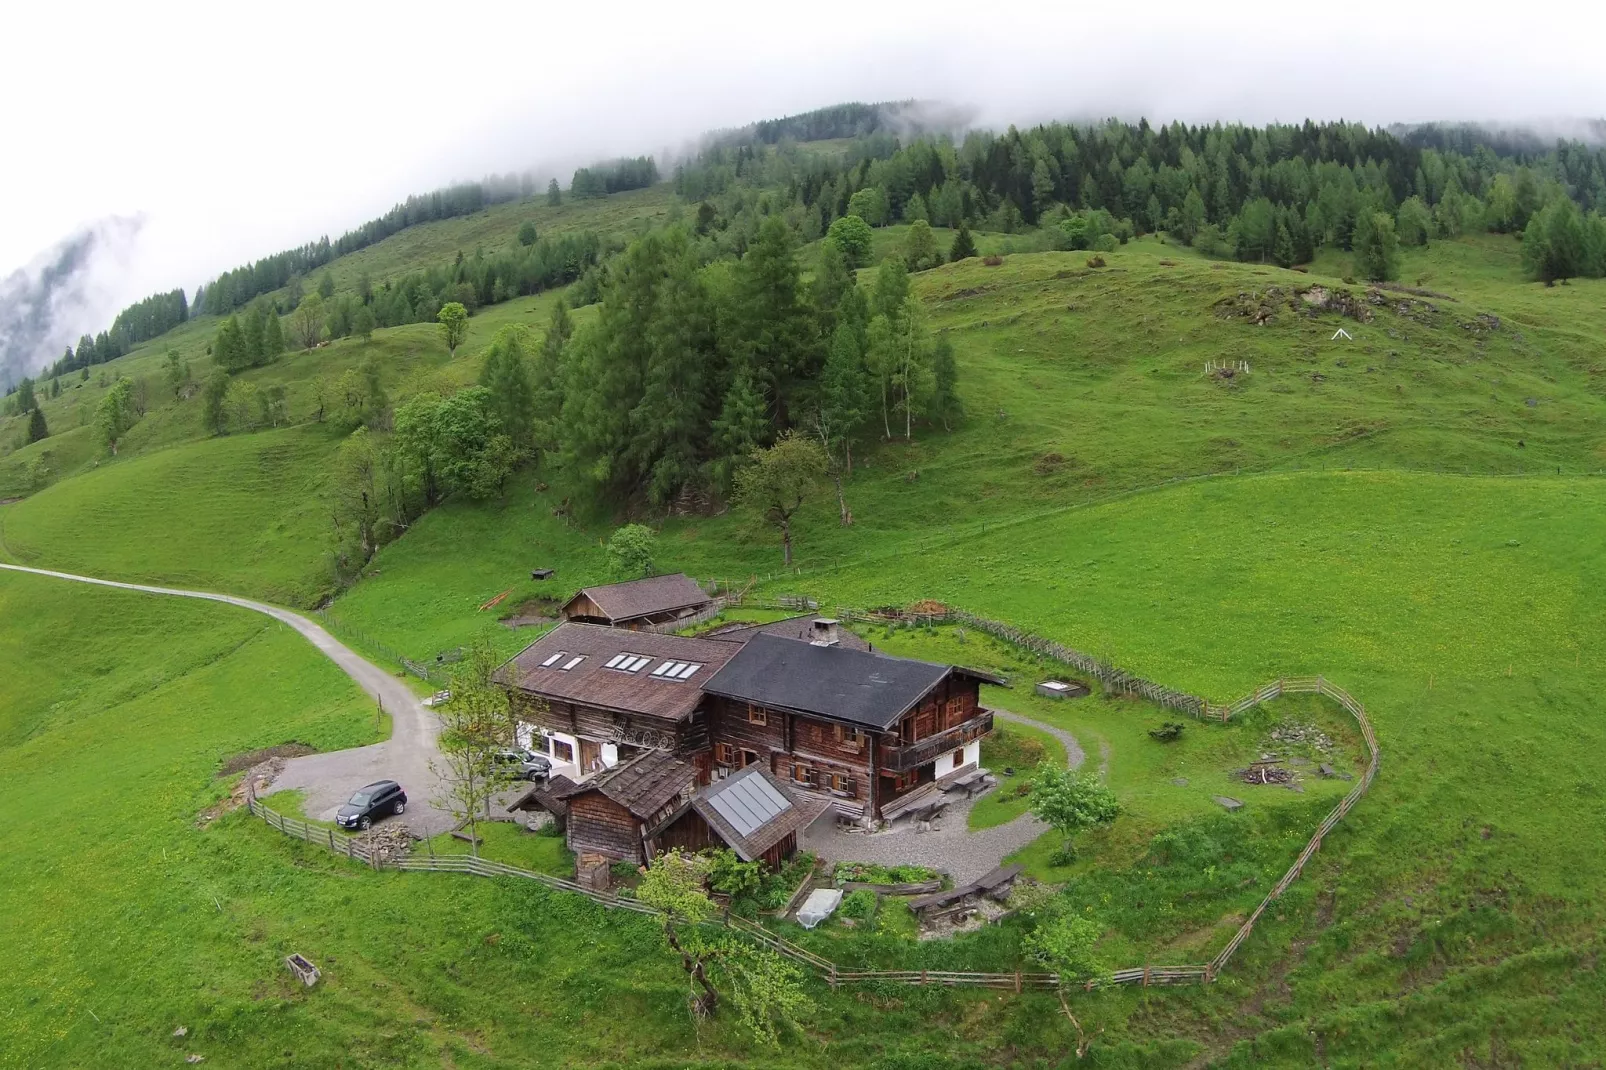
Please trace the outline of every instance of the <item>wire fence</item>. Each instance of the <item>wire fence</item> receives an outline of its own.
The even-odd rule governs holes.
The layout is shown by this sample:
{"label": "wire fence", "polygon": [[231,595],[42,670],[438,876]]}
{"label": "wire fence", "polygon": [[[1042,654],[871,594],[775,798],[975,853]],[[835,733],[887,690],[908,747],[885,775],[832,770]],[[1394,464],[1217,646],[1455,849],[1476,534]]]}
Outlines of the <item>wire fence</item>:
{"label": "wire fence", "polygon": [[413,676],[439,687],[446,687],[450,682],[449,673],[430,664],[410,658],[376,639],[361,629],[347,623],[326,609],[317,609],[316,614],[326,629],[337,637],[353,642],[399,666]]}

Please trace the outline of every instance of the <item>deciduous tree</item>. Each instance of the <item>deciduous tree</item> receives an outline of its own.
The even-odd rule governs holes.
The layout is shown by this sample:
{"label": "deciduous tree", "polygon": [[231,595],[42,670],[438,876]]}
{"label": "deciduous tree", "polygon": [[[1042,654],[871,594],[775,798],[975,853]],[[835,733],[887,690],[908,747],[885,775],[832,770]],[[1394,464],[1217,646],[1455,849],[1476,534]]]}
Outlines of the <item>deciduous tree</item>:
{"label": "deciduous tree", "polygon": [[736,502],[756,507],[781,532],[784,564],[790,566],[792,562],[792,518],[826,473],[829,463],[820,445],[811,439],[788,431],[772,447],[753,451],[751,463],[736,473]]}
{"label": "deciduous tree", "polygon": [[857,215],[849,214],[834,221],[828,229],[827,240],[834,244],[841,252],[849,268],[858,268],[868,263],[873,243],[873,234],[867,222]]}
{"label": "deciduous tree", "polygon": [[616,529],[609,538],[606,548],[607,557],[611,573],[618,579],[627,580],[639,579],[652,575],[656,545],[656,534],[651,528],[641,524],[629,524]]}
{"label": "deciduous tree", "polygon": [[316,293],[304,295],[291,316],[292,329],[305,350],[313,349],[320,341],[324,328],[325,311],[322,297]]}
{"label": "deciduous tree", "polygon": [[460,301],[451,301],[442,306],[437,316],[443,339],[449,350],[449,356],[455,357],[455,350],[466,336],[467,330],[468,313],[466,308]]}

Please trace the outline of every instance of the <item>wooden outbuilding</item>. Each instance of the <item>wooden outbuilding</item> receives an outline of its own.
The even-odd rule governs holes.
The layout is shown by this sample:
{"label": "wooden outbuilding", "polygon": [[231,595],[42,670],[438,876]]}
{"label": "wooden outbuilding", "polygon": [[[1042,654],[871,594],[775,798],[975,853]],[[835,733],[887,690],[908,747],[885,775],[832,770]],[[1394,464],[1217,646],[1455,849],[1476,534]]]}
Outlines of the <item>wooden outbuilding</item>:
{"label": "wooden outbuilding", "polygon": [[694,851],[713,846],[728,846],[742,861],[759,861],[776,868],[796,852],[798,833],[822,815],[830,804],[824,799],[797,792],[763,768],[755,765],[697,790],[687,806],[669,819],[655,837],[663,850],[678,849]]}
{"label": "wooden outbuilding", "polygon": [[562,620],[635,630],[649,626],[667,624],[694,617],[713,606],[714,600],[693,580],[683,574],[678,573],[619,583],[585,588],[576,593],[560,610]]}
{"label": "wooden outbuilding", "polygon": [[575,855],[598,854],[612,859],[644,864],[663,848],[656,842],[657,832],[689,803],[698,782],[697,768],[662,751],[645,751],[630,760],[562,790],[557,797],[567,806],[566,843]]}

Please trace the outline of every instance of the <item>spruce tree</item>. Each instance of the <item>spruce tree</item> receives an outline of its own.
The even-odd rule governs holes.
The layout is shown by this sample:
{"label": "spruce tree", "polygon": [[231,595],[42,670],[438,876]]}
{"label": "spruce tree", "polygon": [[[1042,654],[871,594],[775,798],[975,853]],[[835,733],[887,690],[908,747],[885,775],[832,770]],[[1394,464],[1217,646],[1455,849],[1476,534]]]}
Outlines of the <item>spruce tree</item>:
{"label": "spruce tree", "polygon": [[30,412],[27,436],[27,442],[32,443],[40,441],[48,437],[49,433],[45,417],[41,409],[36,407]]}
{"label": "spruce tree", "polygon": [[977,256],[976,247],[969,228],[965,223],[961,222],[956,233],[950,249],[949,258],[950,262],[956,262]]}
{"label": "spruce tree", "polygon": [[559,185],[555,177],[550,179],[548,185],[546,193],[546,202],[548,206],[555,207],[559,206],[562,201],[562,196]]}
{"label": "spruce tree", "polygon": [[262,363],[271,363],[284,353],[286,344],[282,325],[277,310],[270,306],[264,310],[264,323],[262,349]]}

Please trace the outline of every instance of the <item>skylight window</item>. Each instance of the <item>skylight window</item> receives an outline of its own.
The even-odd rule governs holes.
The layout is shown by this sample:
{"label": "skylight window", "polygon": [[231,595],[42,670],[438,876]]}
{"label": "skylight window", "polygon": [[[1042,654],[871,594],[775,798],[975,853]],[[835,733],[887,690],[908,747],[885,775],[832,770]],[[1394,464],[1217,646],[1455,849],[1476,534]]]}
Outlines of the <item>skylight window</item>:
{"label": "skylight window", "polygon": [[627,652],[616,655],[606,663],[606,667],[629,673],[637,672],[651,662],[652,658],[645,656]]}
{"label": "skylight window", "polygon": [[654,678],[670,680],[683,680],[687,679],[702,667],[701,663],[692,663],[677,661],[671,659],[661,663],[651,674]]}
{"label": "skylight window", "polygon": [[568,652],[564,651],[559,652],[551,655],[541,662],[541,667],[551,667],[564,658],[568,656]]}
{"label": "skylight window", "polygon": [[572,658],[561,666],[561,671],[570,671],[585,660],[585,655],[580,655]]}

